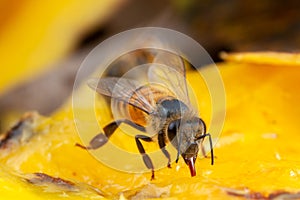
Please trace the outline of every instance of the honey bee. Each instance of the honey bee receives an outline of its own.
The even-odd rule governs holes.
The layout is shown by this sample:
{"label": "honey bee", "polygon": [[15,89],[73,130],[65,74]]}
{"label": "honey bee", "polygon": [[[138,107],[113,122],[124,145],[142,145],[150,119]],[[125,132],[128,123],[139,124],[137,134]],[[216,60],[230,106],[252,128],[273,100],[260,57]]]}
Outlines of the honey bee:
{"label": "honey bee", "polygon": [[145,166],[152,171],[151,181],[154,177],[154,166],[150,157],[146,152],[141,141],[150,142],[157,141],[162,152],[168,160],[167,166],[171,168],[171,158],[170,154],[166,149],[166,144],[170,143],[176,148],[177,152],[176,162],[177,164],[180,154],[189,168],[191,176],[196,176],[195,162],[200,148],[204,156],[206,154],[203,145],[204,138],[208,137],[211,151],[211,164],[213,165],[214,159],[211,134],[206,133],[206,127],[205,123],[198,115],[195,108],[191,105],[186,80],[185,64],[182,57],[174,54],[163,52],[156,55],[153,62],[147,69],[148,82],[142,84],[138,81],[131,78],[116,78],[118,77],[94,78],[89,80],[87,85],[100,94],[111,98],[112,108],[116,108],[118,119],[105,126],[102,133],[97,134],[90,142],[88,146],[76,145],[82,148],[90,150],[96,149],[106,144],[108,140],[122,122],[140,131],[145,133],[145,135],[135,135],[135,139],[136,145],[143,159]]}

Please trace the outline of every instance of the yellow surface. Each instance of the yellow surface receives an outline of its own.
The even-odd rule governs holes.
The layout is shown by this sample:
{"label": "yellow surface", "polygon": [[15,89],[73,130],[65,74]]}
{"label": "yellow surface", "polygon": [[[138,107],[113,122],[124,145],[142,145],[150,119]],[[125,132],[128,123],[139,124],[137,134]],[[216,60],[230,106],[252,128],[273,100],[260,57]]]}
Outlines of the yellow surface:
{"label": "yellow surface", "polygon": [[65,191],[55,192],[51,187],[37,186],[28,183],[24,178],[24,176],[12,173],[8,170],[1,167],[0,170],[1,199],[10,199],[14,200],[21,199],[37,199],[35,200],[44,199],[68,199],[66,198],[78,200],[87,199],[105,199],[100,195],[85,188],[79,188],[79,192],[69,192]]}
{"label": "yellow surface", "polygon": [[0,4],[0,72],[1,76],[0,81],[0,94],[21,82],[29,79],[40,73],[67,54],[74,46],[80,37],[93,27],[102,23],[116,8],[122,0],[88,0],[84,1],[78,0],[54,0],[50,1],[28,0],[24,0],[20,1],[16,0],[1,0]]}
{"label": "yellow surface", "polygon": [[274,65],[283,66],[281,65],[288,66],[300,66],[300,55],[299,53],[295,53],[275,52],[271,52],[265,51],[267,52],[252,52],[232,53],[221,52],[220,57],[228,61],[256,64]]}
{"label": "yellow surface", "polygon": [[[55,177],[59,177],[67,180],[84,183],[99,188],[108,198],[117,197],[128,198],[132,197],[141,198],[170,197],[170,199],[187,197],[192,198],[233,198],[225,192],[233,190],[240,193],[258,192],[265,196],[281,191],[285,191],[295,193],[300,191],[300,175],[299,144],[300,138],[298,125],[300,109],[299,104],[300,100],[299,83],[300,70],[296,67],[269,64],[265,65],[257,65],[231,62],[218,65],[224,81],[227,97],[226,118],[224,128],[215,149],[215,165],[211,167],[209,159],[200,159],[196,160],[197,176],[191,178],[188,169],[181,158],[178,164],[172,163],[172,169],[166,168],[156,171],[156,177],[155,181],[150,181],[151,173],[135,174],[124,173],[112,169],[101,164],[86,151],[75,146],[75,143],[80,141],[74,126],[71,104],[67,103],[64,107],[50,118],[40,118],[32,128],[36,134],[31,140],[20,147],[12,149],[6,156],[2,150],[1,163],[9,169],[24,173],[42,172]],[[9,185],[4,185],[5,181],[1,182],[0,192],[9,195],[20,183],[10,178]],[[197,76],[196,72],[188,72],[188,77],[199,99],[202,95],[195,78]],[[102,115],[98,117],[101,122],[109,122],[108,108],[103,106],[96,111]],[[210,109],[204,106],[210,104],[203,98],[199,108],[204,108],[202,113],[203,119],[209,119]],[[115,141],[126,141],[127,145],[131,145],[132,149],[136,149],[134,143],[124,140],[124,136],[121,134],[113,136]],[[20,189],[19,195],[30,193],[26,190]],[[61,193],[56,193],[58,199]],[[39,192],[40,196],[47,195]]]}

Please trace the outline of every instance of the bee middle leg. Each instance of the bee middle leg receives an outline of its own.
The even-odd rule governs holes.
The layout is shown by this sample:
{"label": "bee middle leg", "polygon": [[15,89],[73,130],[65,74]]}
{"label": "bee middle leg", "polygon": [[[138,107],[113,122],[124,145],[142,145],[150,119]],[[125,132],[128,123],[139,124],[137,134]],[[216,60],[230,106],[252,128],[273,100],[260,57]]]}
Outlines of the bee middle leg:
{"label": "bee middle leg", "polygon": [[97,149],[101,147],[108,142],[108,140],[115,131],[119,126],[122,123],[124,123],[133,127],[143,132],[145,132],[145,128],[144,127],[134,123],[132,121],[124,119],[125,120],[118,120],[111,123],[107,125],[103,128],[104,133],[100,133],[95,136],[89,143],[89,146],[84,146],[80,144],[76,143],[76,146],[89,150],[93,149]]}
{"label": "bee middle leg", "polygon": [[171,161],[171,158],[169,153],[165,148],[166,145],[164,135],[161,133],[159,133],[158,136],[158,140],[159,146],[161,150],[168,160],[168,168],[171,168],[171,163],[170,165]]}
{"label": "bee middle leg", "polygon": [[152,180],[155,178],[154,173],[154,167],[152,162],[149,156],[150,155],[147,155],[143,146],[140,140],[147,141],[145,142],[149,142],[153,141],[152,138],[144,135],[136,135],[135,138],[136,144],[140,153],[141,153],[143,158],[144,164],[145,164],[147,168],[152,170],[152,174],[151,179]]}

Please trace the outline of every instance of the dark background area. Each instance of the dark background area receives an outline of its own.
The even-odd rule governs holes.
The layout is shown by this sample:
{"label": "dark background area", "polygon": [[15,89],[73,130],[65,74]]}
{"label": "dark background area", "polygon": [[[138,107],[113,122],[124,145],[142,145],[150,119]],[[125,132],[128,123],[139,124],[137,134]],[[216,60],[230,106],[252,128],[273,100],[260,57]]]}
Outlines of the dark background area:
{"label": "dark background area", "polygon": [[124,5],[122,9],[117,13],[103,26],[86,35],[80,43],[79,48],[83,47],[88,44],[100,42],[105,38],[125,30],[132,28],[144,26],[159,26],[173,29],[184,33],[192,37],[205,47],[205,48],[217,62],[219,59],[218,53],[223,50],[230,51],[256,51],[260,50],[283,51],[298,51],[300,44],[300,2],[296,0],[279,1],[265,0],[260,1],[246,0],[241,1],[237,0],[217,0],[213,1],[209,0],[175,0],[171,1],[165,0],[159,1],[155,0],[150,2],[145,0],[133,0]]}

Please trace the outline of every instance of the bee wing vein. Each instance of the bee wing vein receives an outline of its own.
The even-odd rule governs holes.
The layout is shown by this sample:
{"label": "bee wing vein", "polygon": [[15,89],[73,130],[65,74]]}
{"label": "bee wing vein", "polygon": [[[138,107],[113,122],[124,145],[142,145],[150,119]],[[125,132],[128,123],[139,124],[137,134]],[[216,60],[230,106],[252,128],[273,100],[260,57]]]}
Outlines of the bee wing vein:
{"label": "bee wing vein", "polygon": [[88,80],[88,86],[99,93],[106,96],[122,101],[140,109],[141,110],[149,114],[149,113],[153,113],[155,110],[153,104],[138,90],[139,86],[138,82],[134,80],[125,78],[109,77],[107,78],[93,78]]}
{"label": "bee wing vein", "polygon": [[161,64],[159,65],[152,65],[149,70],[148,75],[150,81],[162,84],[168,88],[173,92],[176,94],[177,98],[178,98],[187,104],[190,105],[190,101],[187,87],[186,78],[185,65],[183,59],[178,55],[162,52],[164,53],[159,53],[154,59],[154,63]]}

